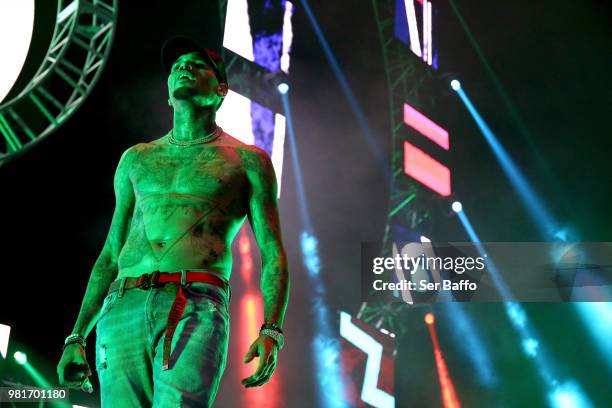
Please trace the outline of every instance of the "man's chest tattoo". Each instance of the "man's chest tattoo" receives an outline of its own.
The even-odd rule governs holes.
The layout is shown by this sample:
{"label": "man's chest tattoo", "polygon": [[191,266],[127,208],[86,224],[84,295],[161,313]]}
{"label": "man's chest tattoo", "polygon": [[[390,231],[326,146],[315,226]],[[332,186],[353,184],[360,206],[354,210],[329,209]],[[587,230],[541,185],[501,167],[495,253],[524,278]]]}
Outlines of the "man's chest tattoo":
{"label": "man's chest tattoo", "polygon": [[209,147],[199,150],[191,149],[184,152],[170,151],[166,148],[153,148],[141,152],[132,169],[131,176],[136,192],[145,195],[153,193],[162,193],[173,192],[213,197],[239,188],[241,171],[236,155],[223,149],[214,147]]}

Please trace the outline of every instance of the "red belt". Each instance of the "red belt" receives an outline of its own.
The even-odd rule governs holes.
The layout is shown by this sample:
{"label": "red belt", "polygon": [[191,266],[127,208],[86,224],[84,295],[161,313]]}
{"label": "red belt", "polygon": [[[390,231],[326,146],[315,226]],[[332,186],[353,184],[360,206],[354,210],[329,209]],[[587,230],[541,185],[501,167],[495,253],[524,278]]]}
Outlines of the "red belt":
{"label": "red belt", "polygon": [[187,301],[183,291],[183,286],[189,282],[202,282],[211,284],[219,287],[228,292],[229,284],[223,279],[216,275],[206,272],[198,272],[186,271],[170,273],[156,271],[151,274],[146,274],[139,277],[128,277],[112,282],[109,288],[109,292],[123,288],[124,289],[132,288],[136,287],[144,289],[159,286],[166,283],[180,283],[176,297],[171,307],[167,321],[164,339],[162,369],[165,370],[169,368],[169,360],[173,335],[185,309]]}

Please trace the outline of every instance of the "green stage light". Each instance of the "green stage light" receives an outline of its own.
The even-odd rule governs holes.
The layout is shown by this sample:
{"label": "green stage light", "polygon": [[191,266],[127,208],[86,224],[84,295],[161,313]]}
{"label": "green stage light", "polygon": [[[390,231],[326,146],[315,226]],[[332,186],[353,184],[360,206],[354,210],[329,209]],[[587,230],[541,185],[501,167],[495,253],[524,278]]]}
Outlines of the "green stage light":
{"label": "green stage light", "polygon": [[25,365],[27,362],[27,356],[24,352],[18,351],[16,352],[15,352],[13,356],[16,362],[20,365]]}

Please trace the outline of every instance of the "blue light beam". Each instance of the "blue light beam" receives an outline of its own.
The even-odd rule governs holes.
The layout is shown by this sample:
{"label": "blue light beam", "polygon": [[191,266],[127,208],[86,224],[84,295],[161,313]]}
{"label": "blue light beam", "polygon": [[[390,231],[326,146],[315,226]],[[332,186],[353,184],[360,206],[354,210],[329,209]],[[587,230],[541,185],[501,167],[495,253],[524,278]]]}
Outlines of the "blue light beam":
{"label": "blue light beam", "polygon": [[476,247],[479,253],[484,259],[493,282],[504,300],[513,300],[514,297],[507,285],[499,273],[494,263],[488,257],[479,237],[462,208],[457,214],[470,239]]}
{"label": "blue light beam", "polygon": [[344,384],[340,368],[340,344],[337,334],[332,326],[330,312],[325,299],[326,291],[320,276],[321,264],[318,252],[318,241],[313,232],[313,228],[308,208],[294,130],[288,93],[284,93],[279,89],[285,117],[289,142],[292,166],[298,198],[298,206],[302,224],[304,228],[301,237],[302,260],[311,280],[312,294],[312,307],[315,314],[315,325],[317,329],[317,334],[311,343],[312,351],[317,369],[317,377],[319,384],[319,392],[320,406],[326,408],[348,408],[344,396]]}
{"label": "blue light beam", "polygon": [[298,205],[301,218],[305,228],[308,232],[313,230],[311,220],[309,214],[306,198],[300,163],[296,142],[295,133],[292,120],[291,109],[288,95],[285,93],[281,95],[281,99],[287,127],[287,134],[289,139],[289,143],[292,167],[296,184],[296,190],[298,197]]}
{"label": "blue light beam", "polygon": [[492,363],[489,357],[486,345],[482,342],[481,337],[476,326],[464,309],[464,305],[459,302],[451,302],[442,303],[457,333],[453,338],[461,348],[465,348],[467,357],[471,362],[476,372],[479,383],[485,386],[490,387],[498,384],[498,380],[495,376]]}
{"label": "blue light beam", "polygon": [[379,164],[384,175],[390,176],[389,165],[378,143],[365,118],[364,113],[353,92],[338,62],[317,21],[315,16],[306,0],[299,0],[303,8],[328,61],[344,95],[363,133],[365,140],[374,153],[375,157]]}
{"label": "blue light beam", "polygon": [[552,408],[591,408],[592,406],[587,396],[573,379],[562,383],[553,374],[553,367],[541,344],[536,335],[536,331],[531,326],[526,313],[521,304],[514,301],[511,293],[492,260],[487,256],[481,241],[463,210],[457,213],[468,235],[476,247],[480,255],[484,258],[493,281],[501,295],[505,300],[504,305],[507,316],[520,337],[522,349],[525,355],[534,361],[537,371],[547,388],[549,402]]}
{"label": "blue light beam", "polygon": [[452,87],[458,94],[482,133],[505,173],[518,193],[527,208],[529,213],[540,230],[540,233],[547,239],[554,238],[555,233],[559,230],[558,224],[549,213],[518,167],[501,144],[496,136],[478,112],[466,94],[462,86]]}

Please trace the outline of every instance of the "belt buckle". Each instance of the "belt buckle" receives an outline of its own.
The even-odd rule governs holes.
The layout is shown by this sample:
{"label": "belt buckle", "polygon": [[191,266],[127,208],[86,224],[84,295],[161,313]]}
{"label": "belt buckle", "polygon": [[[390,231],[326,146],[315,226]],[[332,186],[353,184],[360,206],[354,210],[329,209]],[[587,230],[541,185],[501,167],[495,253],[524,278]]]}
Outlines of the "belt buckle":
{"label": "belt buckle", "polygon": [[156,271],[151,274],[145,274],[140,276],[137,281],[136,286],[142,289],[148,289],[154,287],[159,286],[158,283],[160,272]]}
{"label": "belt buckle", "polygon": [[150,278],[149,283],[150,287],[157,287],[162,285],[158,283],[158,282],[160,275],[160,271],[154,271],[150,276]]}
{"label": "belt buckle", "polygon": [[144,274],[139,277],[136,283],[136,287],[143,289],[149,289],[151,286],[151,275],[149,274]]}

